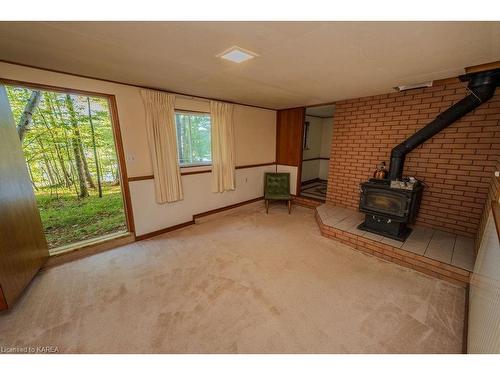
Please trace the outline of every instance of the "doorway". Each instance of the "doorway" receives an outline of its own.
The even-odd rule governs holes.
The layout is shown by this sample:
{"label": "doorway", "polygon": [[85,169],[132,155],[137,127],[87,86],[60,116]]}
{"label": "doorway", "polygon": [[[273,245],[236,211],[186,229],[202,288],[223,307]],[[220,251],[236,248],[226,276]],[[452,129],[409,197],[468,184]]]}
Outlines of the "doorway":
{"label": "doorway", "polygon": [[98,94],[94,95],[81,92],[61,91],[28,85],[6,84],[7,93],[26,163],[48,245],[51,254],[78,247],[85,243],[126,233],[131,230],[127,217],[127,201],[124,194],[121,165],[117,145],[116,125],[114,121],[112,103],[109,96]]}
{"label": "doorway", "polygon": [[303,139],[300,184],[300,195],[304,197],[324,202],[326,198],[328,173],[331,147],[333,124],[333,118],[335,107],[332,103],[331,105],[307,107],[305,113],[305,118]]}

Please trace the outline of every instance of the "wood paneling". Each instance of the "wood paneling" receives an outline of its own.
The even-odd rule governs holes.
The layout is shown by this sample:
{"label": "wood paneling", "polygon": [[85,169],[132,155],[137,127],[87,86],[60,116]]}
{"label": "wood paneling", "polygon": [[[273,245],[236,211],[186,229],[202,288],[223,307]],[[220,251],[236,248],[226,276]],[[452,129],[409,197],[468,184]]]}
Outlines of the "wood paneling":
{"label": "wood paneling", "polygon": [[277,111],[276,160],[277,164],[300,167],[302,159],[302,149],[303,133],[305,114],[305,108],[303,107]]}
{"label": "wood paneling", "polygon": [[492,211],[496,229],[497,230],[497,234],[500,241],[500,203],[496,201],[495,201],[493,202],[492,203]]}
{"label": "wood paneling", "polygon": [[0,282],[7,307],[11,307],[15,301],[36,274],[48,257],[48,249],[40,217],[21,146],[4,86],[0,85],[0,241]]}
{"label": "wood paneling", "polygon": [[4,310],[8,308],[7,304],[5,300],[1,286],[0,287],[0,311]]}
{"label": "wood paneling", "polygon": [[496,62],[492,62],[478,65],[465,68],[466,73],[473,73],[490,70],[500,68],[500,61],[494,61]]}

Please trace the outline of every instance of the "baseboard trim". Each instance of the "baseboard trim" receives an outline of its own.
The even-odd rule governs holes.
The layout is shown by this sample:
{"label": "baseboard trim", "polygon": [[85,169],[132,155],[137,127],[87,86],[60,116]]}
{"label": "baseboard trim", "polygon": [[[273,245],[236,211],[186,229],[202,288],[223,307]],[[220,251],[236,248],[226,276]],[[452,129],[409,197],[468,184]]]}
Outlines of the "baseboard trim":
{"label": "baseboard trim", "polygon": [[148,239],[166,233],[179,229],[189,226],[193,224],[194,224],[194,220],[192,220],[172,226],[164,228],[151,232],[138,236],[136,236],[136,241],[140,241]]}
{"label": "baseboard trim", "polygon": [[154,237],[166,233],[173,231],[195,224],[195,220],[197,219],[224,211],[232,209],[248,204],[263,200],[264,196],[252,199],[240,202],[230,205],[218,208],[204,212],[196,214],[192,216],[192,220],[172,226],[168,227],[152,232],[146,233],[136,237],[136,241],[140,241]]}
{"label": "baseboard trim", "polygon": [[224,211],[239,207],[248,204],[256,202],[264,199],[263,195],[260,197],[248,200],[234,204],[211,210],[193,215],[193,220],[203,217],[218,213]]}

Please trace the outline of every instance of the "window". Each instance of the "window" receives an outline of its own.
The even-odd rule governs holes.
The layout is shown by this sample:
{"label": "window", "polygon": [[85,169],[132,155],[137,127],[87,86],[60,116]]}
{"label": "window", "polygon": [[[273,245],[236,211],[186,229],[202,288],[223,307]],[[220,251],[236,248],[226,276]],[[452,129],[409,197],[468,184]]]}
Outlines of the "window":
{"label": "window", "polygon": [[177,133],[177,140],[180,167],[199,165],[210,165],[212,160],[211,153],[211,119],[209,114],[202,113],[176,112],[175,114]]}

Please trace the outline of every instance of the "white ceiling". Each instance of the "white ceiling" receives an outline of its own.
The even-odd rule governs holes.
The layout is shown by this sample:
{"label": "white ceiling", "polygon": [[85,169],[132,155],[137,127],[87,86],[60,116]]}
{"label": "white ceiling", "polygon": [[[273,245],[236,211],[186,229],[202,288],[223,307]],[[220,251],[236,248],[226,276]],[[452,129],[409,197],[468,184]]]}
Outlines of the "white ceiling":
{"label": "white ceiling", "polygon": [[[392,87],[454,76],[463,73],[463,67],[500,60],[500,22],[14,22],[0,22],[0,59],[74,73],[195,95],[273,108],[295,107],[390,92]],[[234,44],[254,52],[260,56],[240,64],[235,64],[215,56]]]}
{"label": "white ceiling", "polygon": [[326,105],[322,106],[306,107],[306,115],[310,115],[324,118],[333,117],[334,112],[335,110],[335,106],[333,105]]}

